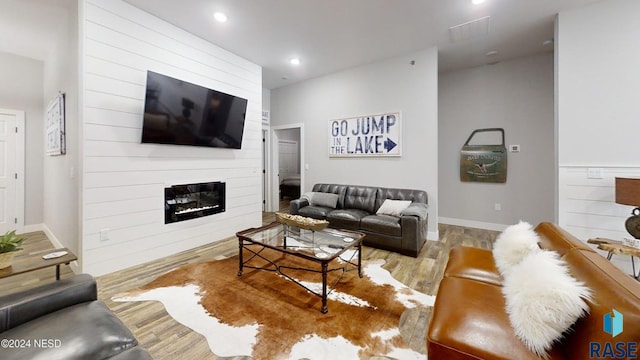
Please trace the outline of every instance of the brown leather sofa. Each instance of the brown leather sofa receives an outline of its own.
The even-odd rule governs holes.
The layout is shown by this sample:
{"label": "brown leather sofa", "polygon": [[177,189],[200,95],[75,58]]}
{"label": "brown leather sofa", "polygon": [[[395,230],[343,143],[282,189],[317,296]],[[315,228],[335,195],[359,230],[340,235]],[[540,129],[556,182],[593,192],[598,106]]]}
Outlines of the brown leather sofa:
{"label": "brown leather sofa", "polygon": [[[449,259],[437,295],[427,336],[428,356],[430,360],[450,359],[539,359],[529,351],[515,335],[505,311],[505,301],[501,292],[502,279],[497,270],[490,250],[465,247],[456,247],[450,251]],[[568,264],[572,275],[593,291],[593,302],[589,302],[590,314],[577,321],[560,342],[556,343],[549,355],[551,359],[585,359],[598,358],[591,353],[593,342],[600,345],[600,356],[608,343],[615,349],[617,343],[635,343],[638,358],[640,355],[640,283],[621,271],[584,243],[552,223],[541,223],[535,229],[541,238],[540,247],[558,252]],[[603,316],[610,312],[615,309],[624,316],[624,331],[614,338],[603,331]],[[623,355],[618,351],[615,355]]]}
{"label": "brown leather sofa", "polygon": [[[328,220],[332,228],[355,230],[366,234],[364,241],[365,245],[397,252],[406,255],[416,257],[426,241],[428,216],[427,193],[421,190],[415,190],[346,185],[330,184],[315,184],[311,191],[338,194],[338,200],[336,208],[312,205],[304,198],[293,200],[290,204],[290,213],[318,219],[324,219]],[[399,200],[412,200],[411,204],[399,217],[388,215],[375,215],[377,211],[386,199]]]}

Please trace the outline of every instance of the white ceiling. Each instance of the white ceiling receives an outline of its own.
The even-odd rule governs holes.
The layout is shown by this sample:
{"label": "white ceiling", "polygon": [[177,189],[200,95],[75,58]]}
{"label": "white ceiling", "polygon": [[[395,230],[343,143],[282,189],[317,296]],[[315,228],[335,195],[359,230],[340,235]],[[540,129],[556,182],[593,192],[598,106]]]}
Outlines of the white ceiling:
{"label": "white ceiling", "polygon": [[[597,0],[488,0],[482,5],[473,5],[470,0],[190,0],[173,1],[143,0],[124,0],[138,7],[249,60],[263,66],[263,85],[268,88],[275,88],[358,65],[434,46],[439,48],[439,68],[441,72],[553,50],[553,46],[542,46],[543,41],[553,38],[553,19],[559,11],[583,6]],[[490,34],[454,43],[450,43],[448,27],[490,15]],[[213,14],[216,10],[226,13],[229,20],[225,23],[214,22]],[[303,63],[296,67],[290,65],[287,60],[298,55]],[[495,49],[500,53],[490,59],[484,54]]]}
{"label": "white ceiling", "polygon": [[[443,72],[552,50],[553,46],[542,46],[543,41],[553,38],[553,19],[557,12],[586,5],[599,0],[488,0],[482,5],[472,5],[470,0],[179,0],[124,0],[140,8],[249,60],[263,66],[263,85],[268,88],[277,88],[299,81],[382,59],[435,46],[439,48],[439,70]],[[57,33],[68,19],[64,13],[71,0],[0,0],[0,50],[42,60],[46,55]],[[490,15],[489,34],[451,43],[448,29],[453,26]],[[216,11],[227,13],[229,20],[225,23],[214,22],[212,15]],[[287,60],[298,55],[303,63],[295,68]],[[499,55],[487,57],[486,52],[497,50]]]}

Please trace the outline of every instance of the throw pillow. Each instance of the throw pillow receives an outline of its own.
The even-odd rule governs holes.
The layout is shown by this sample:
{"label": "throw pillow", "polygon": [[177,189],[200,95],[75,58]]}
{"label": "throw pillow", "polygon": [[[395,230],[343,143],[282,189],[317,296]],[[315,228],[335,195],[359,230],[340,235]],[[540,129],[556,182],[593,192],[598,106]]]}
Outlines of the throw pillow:
{"label": "throw pillow", "polygon": [[309,193],[304,193],[303,197],[307,198],[311,206],[312,205],[332,208],[336,208],[339,197],[339,195],[331,193],[313,192]]}
{"label": "throw pillow", "polygon": [[313,192],[307,192],[303,194],[302,194],[300,198],[300,199],[304,199],[307,200],[311,205],[312,201],[311,200],[313,196]]}
{"label": "throw pillow", "polygon": [[560,340],[565,332],[581,317],[589,312],[589,307],[585,300],[591,300],[591,291],[570,275],[568,267],[558,254],[552,251],[541,250],[529,254],[518,264],[514,266],[505,276],[502,290],[505,297],[506,307],[510,322],[516,335],[525,345],[529,349],[540,357],[548,359],[548,352],[556,341]]}
{"label": "throw pillow", "polygon": [[497,269],[503,276],[508,272],[510,268],[517,264],[526,256],[530,253],[540,251],[538,244],[539,238],[529,223],[521,221],[518,224],[507,227],[497,238],[494,244],[493,254]]}
{"label": "throw pillow", "polygon": [[404,210],[409,207],[412,201],[408,200],[396,200],[386,199],[376,213],[378,215],[390,215],[399,217]]}

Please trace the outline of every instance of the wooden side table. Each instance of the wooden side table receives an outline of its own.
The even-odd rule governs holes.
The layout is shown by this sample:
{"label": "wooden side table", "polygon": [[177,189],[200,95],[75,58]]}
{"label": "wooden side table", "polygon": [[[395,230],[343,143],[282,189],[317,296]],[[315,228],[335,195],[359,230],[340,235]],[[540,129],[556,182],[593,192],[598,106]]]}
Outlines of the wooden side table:
{"label": "wooden side table", "polygon": [[587,243],[596,244],[599,250],[603,250],[608,252],[607,260],[611,260],[611,259],[614,254],[619,255],[626,255],[631,256],[632,268],[632,275],[635,279],[640,281],[640,268],[636,274],[635,261],[634,257],[640,258],[640,248],[636,248],[623,245],[621,241],[602,238],[592,238],[587,241]]}
{"label": "wooden side table", "polygon": [[[60,249],[50,249],[37,252],[30,254],[22,254],[18,255],[14,258],[13,265],[7,268],[0,270],[0,278],[4,278],[49,267],[56,266],[56,280],[60,280],[60,265],[64,264],[68,264],[73,261],[77,260],[77,256],[66,248]],[[62,250],[68,251],[68,253],[62,257],[46,260],[42,258],[43,255]]]}

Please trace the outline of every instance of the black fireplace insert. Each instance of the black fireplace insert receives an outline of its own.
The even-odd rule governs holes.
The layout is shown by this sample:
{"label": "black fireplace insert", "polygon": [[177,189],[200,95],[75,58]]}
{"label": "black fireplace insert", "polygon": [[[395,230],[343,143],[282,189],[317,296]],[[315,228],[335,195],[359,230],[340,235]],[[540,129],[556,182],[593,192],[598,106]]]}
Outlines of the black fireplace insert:
{"label": "black fireplace insert", "polygon": [[204,183],[178,185],[174,185],[165,189],[165,224],[203,217],[225,211],[225,192],[226,184],[223,182],[210,182]]}

